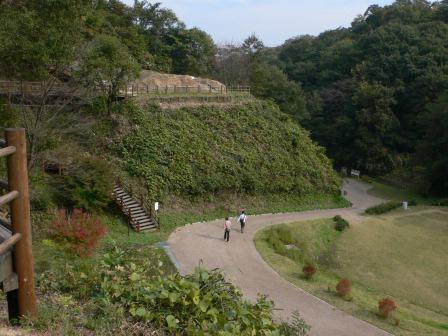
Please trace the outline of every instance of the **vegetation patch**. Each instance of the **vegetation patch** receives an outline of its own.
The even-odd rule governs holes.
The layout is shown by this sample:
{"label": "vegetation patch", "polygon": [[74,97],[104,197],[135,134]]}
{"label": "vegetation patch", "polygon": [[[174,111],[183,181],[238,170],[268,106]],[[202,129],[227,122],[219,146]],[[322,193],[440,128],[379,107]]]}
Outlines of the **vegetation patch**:
{"label": "vegetation patch", "polygon": [[128,132],[116,141],[114,151],[129,174],[142,179],[151,196],[165,197],[170,194],[195,197],[224,192],[248,193],[253,195],[264,194],[288,194],[304,196],[312,194],[334,195],[338,193],[340,180],[333,171],[331,163],[326,157],[323,149],[314,144],[309,138],[307,133],[288,116],[279,111],[277,107],[270,103],[258,102],[242,106],[222,108],[216,107],[202,107],[190,109],[163,110],[155,106],[149,106],[143,109],[132,107],[127,111],[128,119]]}
{"label": "vegetation patch", "polygon": [[386,202],[388,203],[383,203],[369,208],[365,210],[365,214],[377,215],[386,213],[396,209],[400,208],[402,204],[398,202]]}
{"label": "vegetation patch", "polygon": [[[341,309],[357,317],[365,320],[396,335],[447,335],[448,327],[446,320],[448,313],[446,309],[448,297],[444,295],[446,266],[445,257],[448,243],[445,235],[441,234],[447,227],[448,210],[444,208],[416,207],[412,213],[399,211],[379,217],[371,218],[359,224],[353,224],[350,229],[341,234],[335,230],[331,219],[279,225],[260,231],[256,237],[256,246],[263,258],[283,277],[299,287],[319,297]],[[318,271],[310,282],[302,277],[302,269],[307,263],[301,258],[292,258],[277,252],[276,246],[272,245],[270,238],[274,230],[287,228],[291,235],[306,235],[310,241],[318,242],[323,241],[324,232],[321,227],[326,225],[337,236],[326,250],[332,251],[332,263],[328,259],[316,258]],[[392,318],[384,319],[379,316],[379,302],[385,298],[391,299],[398,308],[393,313]],[[315,248],[314,256],[321,254],[322,248]],[[412,277],[404,277],[403,274],[412,274]],[[395,243],[400,236],[400,245]],[[348,289],[350,294],[343,295]]]}

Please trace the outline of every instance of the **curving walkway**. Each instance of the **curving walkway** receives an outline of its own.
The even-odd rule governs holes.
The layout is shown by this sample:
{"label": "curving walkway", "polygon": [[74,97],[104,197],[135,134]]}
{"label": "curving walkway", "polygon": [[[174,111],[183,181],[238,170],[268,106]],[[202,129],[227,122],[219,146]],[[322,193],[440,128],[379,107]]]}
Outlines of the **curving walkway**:
{"label": "curving walkway", "polygon": [[349,209],[323,210],[280,214],[271,214],[249,217],[244,235],[239,233],[236,219],[232,219],[233,225],[229,244],[223,241],[223,219],[204,223],[198,223],[180,228],[170,236],[168,243],[182,271],[191,273],[201,260],[207,269],[221,268],[229,279],[242,290],[246,299],[253,300],[257,298],[258,293],[266,294],[274,301],[276,309],[275,313],[278,318],[287,320],[293,311],[298,310],[306,322],[312,327],[310,335],[324,336],[390,335],[390,334],[335,308],[316,297],[296,287],[279,276],[261,257],[255,248],[254,239],[255,233],[266,226],[283,223],[330,217],[338,214],[352,221],[362,221],[360,214],[365,208],[384,201],[367,194],[367,185],[351,180],[344,181],[343,190],[347,190],[347,198],[353,203],[353,207]]}

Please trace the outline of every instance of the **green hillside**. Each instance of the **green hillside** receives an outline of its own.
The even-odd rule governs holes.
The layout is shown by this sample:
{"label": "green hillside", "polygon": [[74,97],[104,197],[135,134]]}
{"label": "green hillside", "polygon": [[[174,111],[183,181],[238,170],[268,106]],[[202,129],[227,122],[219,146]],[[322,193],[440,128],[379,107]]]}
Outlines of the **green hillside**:
{"label": "green hillside", "polygon": [[309,139],[307,132],[280,110],[272,103],[258,102],[245,105],[222,107],[208,106],[170,110],[163,110],[158,107],[134,108],[129,112],[130,131],[117,141],[117,151],[125,168],[131,175],[143,177],[152,196],[162,197],[171,194],[182,196],[200,196],[222,192],[233,192],[253,194],[275,193],[289,193],[297,195],[324,194],[334,194],[338,192],[339,180],[323,150]]}

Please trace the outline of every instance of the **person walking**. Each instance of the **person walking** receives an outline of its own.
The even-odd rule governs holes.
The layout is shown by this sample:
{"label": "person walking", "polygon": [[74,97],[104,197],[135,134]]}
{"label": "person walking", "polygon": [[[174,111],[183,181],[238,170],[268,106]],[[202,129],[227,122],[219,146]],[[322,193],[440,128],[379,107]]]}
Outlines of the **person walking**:
{"label": "person walking", "polygon": [[245,211],[242,211],[238,219],[239,224],[240,222],[241,229],[241,233],[245,232],[244,231],[244,230],[246,223],[247,217],[245,213]]}
{"label": "person walking", "polygon": [[224,241],[225,241],[229,242],[230,236],[231,222],[228,217],[225,218],[224,229]]}

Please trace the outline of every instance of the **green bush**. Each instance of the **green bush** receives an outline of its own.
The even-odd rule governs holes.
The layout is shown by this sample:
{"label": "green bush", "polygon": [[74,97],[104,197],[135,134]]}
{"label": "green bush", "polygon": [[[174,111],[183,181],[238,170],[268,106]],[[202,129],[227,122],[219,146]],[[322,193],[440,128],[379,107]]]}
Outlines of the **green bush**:
{"label": "green bush", "polygon": [[[217,271],[210,272],[198,267],[193,274],[183,277],[177,274],[166,277],[155,277],[147,274],[147,266],[124,262],[120,263],[111,254],[109,259],[103,262],[101,288],[102,301],[112,303],[125,315],[129,314],[132,321],[147,323],[164,330],[171,334],[188,335],[281,335],[281,327],[273,321],[273,305],[266,297],[260,296],[255,304],[243,300],[241,292],[231,284],[226,281],[223,274]],[[286,333],[282,335],[292,335]]]}
{"label": "green bush", "polygon": [[60,179],[55,179],[62,184],[59,196],[62,201],[62,205],[69,208],[81,208],[89,212],[94,212],[106,206],[110,201],[114,180],[113,171],[110,164],[99,158],[89,156],[82,159],[67,170],[66,174]]}
{"label": "green bush", "polygon": [[343,218],[339,215],[338,215],[334,217],[333,220],[335,223],[335,229],[340,232],[342,232],[349,227],[349,222]]}
{"label": "green bush", "polygon": [[49,177],[44,173],[37,169],[29,178],[30,182],[30,199],[31,209],[34,211],[45,211],[50,209],[54,207],[53,194]]}
{"label": "green bush", "polygon": [[300,316],[301,315],[297,312],[293,312],[290,324],[286,323],[282,323],[280,329],[281,335],[288,336],[304,336],[308,335],[310,328],[304,321]]}
{"label": "green bush", "polygon": [[386,213],[398,208],[401,207],[402,204],[399,202],[386,202],[388,203],[383,203],[369,208],[365,210],[365,213],[368,214],[377,215]]}
{"label": "green bush", "polygon": [[375,180],[373,178],[366,175],[363,175],[359,178],[363,181],[369,184],[372,184]]}

